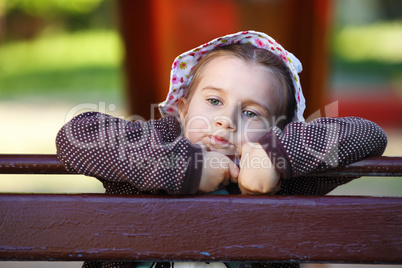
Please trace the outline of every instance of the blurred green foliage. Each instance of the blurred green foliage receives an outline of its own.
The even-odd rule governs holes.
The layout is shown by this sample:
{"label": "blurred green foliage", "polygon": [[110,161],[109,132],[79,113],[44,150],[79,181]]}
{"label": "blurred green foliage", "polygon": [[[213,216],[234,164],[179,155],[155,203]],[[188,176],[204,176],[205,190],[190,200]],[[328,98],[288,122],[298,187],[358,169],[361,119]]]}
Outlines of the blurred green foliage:
{"label": "blurred green foliage", "polygon": [[0,73],[10,75],[18,73],[20,74],[39,70],[64,69],[71,69],[84,66],[118,66],[121,59],[121,46],[120,39],[117,32],[113,31],[96,30],[71,33],[62,33],[46,36],[29,41],[18,41],[6,44],[1,47],[0,54]]}
{"label": "blurred green foliage", "polygon": [[372,60],[380,62],[392,64],[397,63],[402,63],[402,20],[397,21],[381,21],[365,25],[348,25],[341,28],[334,34],[332,45],[332,50],[339,57],[352,62]]}
{"label": "blurred green foliage", "polygon": [[122,99],[123,91],[121,68],[122,51],[120,38],[115,26],[115,14],[113,1],[105,0],[0,0],[0,20],[3,15],[4,24],[0,24],[1,41],[0,48],[0,100],[43,99],[54,99],[72,101],[95,101],[108,99],[117,103]]}
{"label": "blurred green foliage", "polygon": [[402,1],[398,0],[338,0],[334,2],[334,20],[332,24],[332,30],[330,43],[331,65],[331,85],[338,90],[350,90],[353,88],[358,88],[366,90],[377,90],[381,88],[396,90],[402,93]]}
{"label": "blurred green foliage", "polygon": [[10,12],[16,10],[20,10],[25,12],[29,14],[47,17],[51,17],[63,15],[68,14],[82,14],[90,12],[94,10],[103,0],[1,0],[6,2],[5,3],[6,12]]}
{"label": "blurred green foliage", "polygon": [[380,21],[373,23],[366,24],[344,25],[333,32],[331,41],[332,69],[332,85],[335,85],[338,89],[343,87],[348,90],[351,86],[362,87],[381,87],[385,85],[391,86],[395,90],[402,91],[402,20],[395,20],[393,21]]}
{"label": "blurred green foliage", "polygon": [[13,42],[3,45],[0,49],[0,100],[45,96],[48,98],[78,100],[91,100],[95,101],[107,98],[117,103],[123,86],[120,68],[122,53],[121,44],[117,31],[92,30],[68,34],[62,33],[35,39],[31,41],[23,41]]}
{"label": "blurred green foliage", "polygon": [[44,34],[48,34],[57,33],[61,31],[70,32],[72,31],[94,29],[111,29],[115,28],[115,22],[114,1],[106,0],[7,0],[0,0],[0,20],[3,15],[4,25],[0,24],[5,29],[0,29],[0,34],[4,42],[25,39],[34,39]]}

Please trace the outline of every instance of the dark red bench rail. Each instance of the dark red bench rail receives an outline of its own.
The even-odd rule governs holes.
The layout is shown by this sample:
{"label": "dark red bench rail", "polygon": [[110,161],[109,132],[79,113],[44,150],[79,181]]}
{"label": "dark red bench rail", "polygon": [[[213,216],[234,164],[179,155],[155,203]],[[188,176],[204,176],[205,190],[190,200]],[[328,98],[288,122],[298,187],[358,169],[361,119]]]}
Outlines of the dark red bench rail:
{"label": "dark red bench rail", "polygon": [[[0,195],[0,260],[67,261],[100,260],[118,260],[131,261],[146,260],[215,261],[262,261],[339,263],[402,264],[402,197],[304,196],[236,196],[232,195],[178,196],[130,196],[43,194],[4,194]],[[0,155],[0,174],[69,174],[54,155]],[[364,160],[317,176],[402,176],[402,157],[377,157]]]}
{"label": "dark red bench rail", "polygon": [[194,261],[275,261],[361,263],[382,263],[391,264],[402,263],[402,198],[358,197],[335,197],[323,196],[319,197],[285,196],[248,196],[214,195],[178,197],[164,196],[136,196],[78,195],[61,195],[1,194],[0,199],[0,260],[43,260],[66,261],[99,260],[171,260]]}
{"label": "dark red bench rail", "polygon": [[[65,169],[65,168],[59,161],[55,155],[0,155],[0,174],[73,174]],[[336,168],[330,171],[323,173],[308,174],[313,176],[338,177],[370,176],[402,176],[402,157],[389,157],[383,156],[381,157],[371,157],[344,167]]]}

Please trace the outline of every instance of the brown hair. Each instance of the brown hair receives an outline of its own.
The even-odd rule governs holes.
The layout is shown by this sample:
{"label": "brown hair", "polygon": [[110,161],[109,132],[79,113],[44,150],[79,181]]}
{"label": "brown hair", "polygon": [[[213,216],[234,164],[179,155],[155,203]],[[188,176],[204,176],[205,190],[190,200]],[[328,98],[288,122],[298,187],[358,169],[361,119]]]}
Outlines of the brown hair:
{"label": "brown hair", "polygon": [[265,49],[259,48],[249,44],[233,44],[231,45],[223,46],[215,49],[203,58],[191,71],[192,79],[187,90],[185,99],[190,100],[202,76],[203,71],[208,64],[210,62],[214,59],[221,56],[233,56],[248,62],[259,64],[265,67],[276,77],[278,82],[279,82],[280,88],[278,93],[280,98],[282,98],[284,105],[280,105],[279,110],[279,116],[285,116],[285,120],[281,120],[277,125],[282,128],[292,121],[296,105],[296,101],[294,95],[294,86],[289,72],[279,57]]}

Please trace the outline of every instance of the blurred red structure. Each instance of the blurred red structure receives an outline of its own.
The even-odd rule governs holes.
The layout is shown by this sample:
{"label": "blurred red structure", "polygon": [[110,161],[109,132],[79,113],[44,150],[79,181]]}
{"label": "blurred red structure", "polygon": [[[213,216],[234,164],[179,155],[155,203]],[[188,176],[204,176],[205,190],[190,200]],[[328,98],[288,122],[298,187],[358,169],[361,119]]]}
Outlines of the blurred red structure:
{"label": "blurred red structure", "polygon": [[402,97],[395,92],[394,90],[386,88],[382,88],[379,90],[374,92],[364,93],[359,92],[339,94],[331,96],[332,101],[338,101],[338,116],[342,117],[349,116],[355,116],[364,118],[374,122],[383,128],[402,128]]}
{"label": "blurred red structure", "polygon": [[272,36],[288,50],[295,54],[302,61],[304,70],[301,75],[303,90],[307,100],[306,117],[323,106],[326,100],[326,94],[328,71],[327,39],[328,35],[330,0],[291,0],[273,1],[195,0],[178,0],[174,1],[162,0],[134,1],[118,0],[118,6],[121,31],[125,46],[126,55],[125,60],[126,82],[129,110],[131,114],[140,115],[147,119],[151,116],[150,104],[164,101],[169,84],[170,67],[175,57],[181,53],[219,36],[243,30],[255,30],[264,32]]}

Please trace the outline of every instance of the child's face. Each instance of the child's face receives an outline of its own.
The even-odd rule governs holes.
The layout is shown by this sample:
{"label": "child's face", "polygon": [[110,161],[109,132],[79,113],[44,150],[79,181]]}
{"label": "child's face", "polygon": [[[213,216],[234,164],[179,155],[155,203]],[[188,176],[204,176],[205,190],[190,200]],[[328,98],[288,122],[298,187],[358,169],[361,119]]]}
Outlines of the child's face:
{"label": "child's face", "polygon": [[279,84],[272,73],[265,67],[230,56],[222,56],[212,60],[206,65],[199,82],[190,100],[186,100],[181,111],[181,119],[184,124],[184,135],[193,143],[201,142],[213,151],[217,151],[233,157],[246,142],[255,142],[267,132],[270,120],[277,115],[278,105],[278,92]]}

